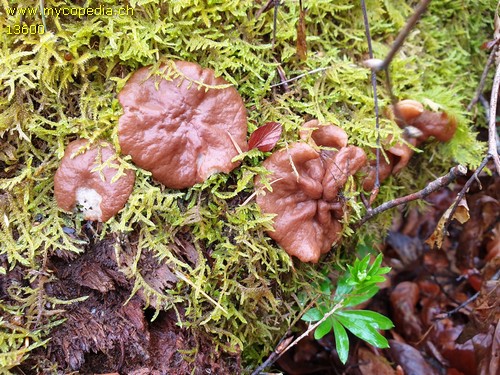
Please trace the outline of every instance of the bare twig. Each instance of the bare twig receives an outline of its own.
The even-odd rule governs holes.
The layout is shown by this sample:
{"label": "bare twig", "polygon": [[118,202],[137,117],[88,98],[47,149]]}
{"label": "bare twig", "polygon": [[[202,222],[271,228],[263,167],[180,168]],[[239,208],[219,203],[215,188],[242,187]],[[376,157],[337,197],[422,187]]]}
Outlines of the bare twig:
{"label": "bare twig", "polygon": [[279,343],[276,348],[264,362],[257,368],[253,371],[251,375],[256,375],[261,374],[264,369],[272,365],[280,356],[286,346],[288,346],[293,338],[293,336],[289,336],[282,339]]}
{"label": "bare twig", "polygon": [[484,88],[485,83],[486,81],[487,75],[495,57],[496,52],[498,49],[498,44],[496,44],[492,49],[489,56],[481,77],[480,82],[476,90],[475,96],[474,97],[470,102],[466,108],[468,112],[470,112],[472,108],[478,101]]}
{"label": "bare twig", "polygon": [[[459,193],[451,209],[450,215],[444,225],[445,230],[448,228],[455,213],[459,203],[465,195],[474,181],[479,181],[479,175],[491,159],[493,159],[497,172],[500,176],[500,164],[497,145],[496,116],[497,103],[500,83],[500,64],[498,64],[496,69],[489,106],[488,123],[488,152],[479,166],[465,184]],[[498,49],[498,45],[495,45],[484,69],[478,89],[476,91],[476,96],[469,104],[467,108],[470,111],[475,103],[481,98],[481,92],[483,88],[489,65],[491,65],[495,55],[495,53]]]}
{"label": "bare twig", "polygon": [[[409,18],[406,24],[402,30],[401,30],[393,44],[388,54],[385,58],[382,63],[373,68],[375,70],[385,70],[390,64],[396,54],[403,44],[408,35],[414,27],[419,20],[422,15],[426,10],[431,0],[422,0],[419,4],[415,10],[414,14]],[[362,4],[364,1],[362,0]]]}
{"label": "bare twig", "polygon": [[[339,302],[327,313],[322,317],[322,319],[308,327],[308,329],[289,344],[284,348],[276,355],[274,356],[273,361],[268,361],[271,362],[267,364],[267,366],[271,365],[274,361],[287,351],[297,344],[302,339],[307,336],[332,315],[342,306],[342,302]],[[266,367],[259,366],[259,368],[250,375],[257,375]]]}
{"label": "bare twig", "polygon": [[283,85],[284,84],[289,83],[304,77],[308,75],[320,72],[325,71],[330,68],[326,67],[322,67],[324,68],[318,68],[301,74],[297,76],[280,82],[272,85],[270,86],[271,88]]}
{"label": "bare twig", "polygon": [[[443,313],[435,315],[434,319],[432,320],[440,320],[448,318],[462,309],[474,301],[480,296],[480,292],[477,292],[465,301],[453,309],[445,313]],[[490,280],[493,281],[497,281],[500,277],[500,270],[498,270],[493,276]]]}
{"label": "bare twig", "polygon": [[[376,145],[376,162],[375,181],[373,189],[373,192],[378,193],[380,185],[379,173],[380,165],[380,128],[379,115],[378,96],[377,89],[376,72],[373,68],[371,71],[371,82],[373,90],[374,99],[375,117],[376,130],[377,134]],[[373,52],[371,36],[368,17],[367,12],[365,0],[361,0],[361,5],[363,13],[364,24],[368,47],[369,55],[370,59],[373,59]],[[371,205],[371,199],[370,202]]]}
{"label": "bare twig", "polygon": [[459,165],[452,168],[449,173],[431,182],[423,189],[419,191],[384,203],[373,209],[369,209],[366,214],[361,220],[354,224],[354,228],[357,228],[375,216],[385,211],[400,205],[416,200],[424,198],[433,192],[438,190],[448,185],[458,177],[466,174],[467,170],[463,165]]}
{"label": "bare twig", "polygon": [[276,362],[280,357],[288,348],[294,336],[290,336],[291,332],[291,328],[297,323],[304,313],[310,309],[316,302],[320,296],[319,293],[308,305],[304,307],[291,324],[284,336],[280,339],[278,344],[276,348],[264,362],[258,367],[253,371],[251,375],[257,375],[261,373],[264,369],[270,366]]}
{"label": "bare twig", "polygon": [[275,5],[275,0],[269,0],[256,12],[255,19],[261,18],[260,17],[261,15],[266,12],[273,8]]}
{"label": "bare twig", "polygon": [[277,22],[277,18],[278,8],[280,4],[280,0],[274,0],[274,5],[273,22],[273,26],[272,45],[272,50],[274,50],[276,39]]}
{"label": "bare twig", "polygon": [[498,174],[500,175],[500,161],[497,150],[496,137],[497,139],[496,121],[496,117],[498,96],[500,83],[500,64],[498,64],[496,70],[492,90],[490,102],[490,108],[488,140],[488,156],[493,159],[494,164]]}
{"label": "bare twig", "polygon": [[454,216],[459,203],[463,198],[470,187],[474,181],[478,181],[478,175],[484,168],[490,159],[488,154],[483,160],[478,168],[477,168],[458,194],[453,205],[448,218],[444,225],[445,231],[449,225]]}

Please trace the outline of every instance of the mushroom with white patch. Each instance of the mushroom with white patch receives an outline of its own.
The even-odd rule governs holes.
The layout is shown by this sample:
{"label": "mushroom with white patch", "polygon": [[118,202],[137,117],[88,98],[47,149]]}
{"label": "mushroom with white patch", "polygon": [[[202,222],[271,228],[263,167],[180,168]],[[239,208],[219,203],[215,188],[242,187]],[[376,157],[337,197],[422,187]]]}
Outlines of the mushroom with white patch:
{"label": "mushroom with white patch", "polygon": [[59,207],[66,211],[81,210],[86,220],[90,220],[104,222],[110,219],[124,207],[132,191],[135,179],[135,174],[131,169],[123,170],[123,174],[117,175],[119,171],[119,164],[117,160],[113,159],[116,155],[116,151],[109,143],[101,141],[90,145],[88,140],[80,139],[70,143],[67,147],[63,158],[54,178],[54,194]]}

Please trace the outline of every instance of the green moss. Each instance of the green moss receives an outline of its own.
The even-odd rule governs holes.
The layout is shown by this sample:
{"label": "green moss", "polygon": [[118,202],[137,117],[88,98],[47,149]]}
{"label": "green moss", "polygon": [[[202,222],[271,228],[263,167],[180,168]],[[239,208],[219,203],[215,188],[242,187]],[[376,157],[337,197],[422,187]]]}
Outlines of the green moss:
{"label": "green moss", "polygon": [[[121,111],[116,95],[133,69],[168,59],[185,59],[213,69],[238,89],[248,108],[250,132],[267,121],[280,121],[286,129],[279,146],[297,139],[297,131],[305,119],[313,118],[340,125],[349,132],[350,142],[366,149],[376,146],[374,107],[368,71],[360,63],[368,56],[360,5],[350,0],[306,0],[308,57],[304,63],[295,58],[295,27],[299,16],[298,1],[286,1],[279,7],[275,44],[272,50],[272,10],[257,17],[258,2],[233,0],[129,1],[134,15],[46,16],[46,34],[8,35],[9,26],[42,24],[41,16],[7,15],[6,7],[38,7],[38,1],[2,2],[0,62],[0,254],[5,261],[4,273],[19,269],[27,280],[45,272],[43,259],[59,250],[79,253],[85,248],[81,241],[64,233],[63,227],[81,229],[81,219],[58,210],[53,200],[53,178],[66,144],[75,137],[110,140],[118,148],[116,123]],[[315,292],[309,286],[318,273],[317,266],[301,265],[295,268],[288,256],[263,233],[272,224],[272,216],[261,215],[254,201],[241,205],[251,193],[253,176],[264,171],[259,165],[265,154],[255,151],[245,158],[241,167],[229,175],[217,175],[187,191],[170,191],[153,182],[149,173],[137,169],[137,180],[132,196],[122,213],[102,227],[101,238],[114,233],[124,238],[138,232],[140,252],[152,252],[176,271],[180,280],[173,289],[157,290],[149,285],[136,262],[122,265],[124,273],[136,282],[134,292],[141,290],[157,308],[185,307],[185,317],[180,324],[209,332],[224,351],[242,350],[246,365],[253,365],[267,354],[300,310],[294,297],[299,291]],[[472,96],[486,56],[478,47],[491,36],[494,2],[470,0],[460,1],[433,1],[429,10],[396,57],[390,68],[396,97],[426,99],[440,105],[459,119],[458,134],[450,144],[424,144],[417,163],[383,185],[378,201],[384,201],[418,188],[457,162],[475,167],[485,146],[477,142],[464,107]],[[27,296],[40,296],[40,282],[30,290],[23,290],[24,300],[13,299],[14,303],[0,302],[7,319],[25,314],[28,318],[18,329],[1,320],[0,345],[5,353],[0,364],[11,368],[33,348],[44,344],[49,330],[35,329],[34,318],[39,315],[48,328],[55,317],[37,309],[38,304]],[[369,0],[368,7],[376,57],[383,57],[417,1]],[[188,230],[201,259],[195,266],[182,260],[172,248],[175,234]],[[390,224],[390,214],[384,214],[355,234],[346,232],[348,243],[376,241],[371,236]],[[320,67],[326,70],[290,83],[288,93],[270,87],[278,81],[278,64],[289,78]],[[346,193],[353,211],[346,224],[360,216],[362,208],[355,200],[357,186],[352,183]],[[349,255],[339,248],[323,263],[328,269],[344,264]],[[78,7],[83,2],[45,0],[45,8]],[[382,119],[381,137],[394,134],[397,141],[400,131],[391,122]],[[381,105],[389,104],[389,96],[379,76]],[[128,4],[105,1],[102,6],[115,10]],[[89,0],[83,6],[96,8],[100,3]],[[134,168],[127,157],[123,159],[126,168]],[[124,250],[118,241],[116,250],[119,256]],[[212,264],[201,254],[209,251]]]}

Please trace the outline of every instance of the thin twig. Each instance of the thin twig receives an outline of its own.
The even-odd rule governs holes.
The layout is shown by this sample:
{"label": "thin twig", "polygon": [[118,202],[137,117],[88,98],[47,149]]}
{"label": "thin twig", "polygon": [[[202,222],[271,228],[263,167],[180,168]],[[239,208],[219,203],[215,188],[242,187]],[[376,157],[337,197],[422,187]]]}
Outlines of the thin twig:
{"label": "thin twig", "polygon": [[492,49],[489,56],[481,77],[480,82],[476,90],[475,97],[471,100],[466,109],[469,113],[470,112],[472,108],[478,101],[484,88],[484,87],[489,70],[494,60],[496,52],[498,49],[498,44],[496,44]]}
{"label": "thin twig", "polygon": [[278,8],[280,4],[280,0],[274,0],[274,5],[273,22],[273,26],[272,45],[272,50],[274,51],[275,44],[276,40],[277,20],[277,18]]}
{"label": "thin twig", "polygon": [[379,214],[394,207],[416,200],[424,198],[433,192],[438,190],[448,185],[458,177],[466,174],[467,170],[463,165],[459,165],[452,168],[449,173],[431,182],[423,189],[417,192],[386,202],[375,208],[368,210],[365,216],[361,220],[354,224],[354,228],[358,228],[367,221]]}
{"label": "thin twig", "polygon": [[[493,159],[497,170],[497,173],[500,174],[500,164],[498,155],[497,142],[496,119],[496,113],[497,103],[500,81],[500,63],[497,67],[492,88],[491,98],[489,106],[488,124],[488,152],[477,169],[474,172],[464,185],[453,204],[448,218],[444,225],[444,229],[446,230],[450,224],[459,203],[465,195],[474,181],[479,181],[479,175],[491,159]],[[484,82],[482,82],[487,73],[487,69],[485,68],[482,75],[480,84],[475,94],[479,93],[477,101],[481,96],[482,86],[484,86]],[[491,64],[491,61],[494,57],[495,54],[493,50],[486,65]],[[475,103],[473,99],[467,108],[470,110]]]}
{"label": "thin twig", "polygon": [[500,64],[498,64],[496,70],[493,83],[490,102],[490,108],[488,140],[488,155],[492,158],[496,168],[498,174],[500,175],[500,161],[497,150],[496,137],[497,139],[496,121],[496,117],[498,96],[500,83]]}
{"label": "thin twig", "polygon": [[288,346],[292,340],[293,336],[290,336],[291,332],[291,328],[295,326],[295,325],[306,311],[308,311],[316,302],[319,299],[320,295],[319,293],[308,305],[304,307],[294,320],[290,325],[285,334],[280,340],[276,348],[264,362],[258,367],[253,371],[251,375],[257,375],[261,373],[264,369],[274,364],[286,350],[285,350]]}
{"label": "thin twig", "polygon": [[262,373],[262,371],[276,362],[279,358],[282,352],[283,348],[287,346],[293,338],[293,336],[288,336],[290,337],[284,337],[279,343],[276,348],[262,364],[253,371],[251,375],[258,375]]}
{"label": "thin twig", "polygon": [[[342,302],[338,302],[328,313],[326,313],[322,319],[310,326],[308,328],[304,333],[299,336],[284,348],[278,353],[278,358],[287,351],[297,344],[302,339],[307,336],[332,315],[342,306]],[[263,368],[260,368],[263,366],[259,366],[259,370],[254,371],[251,375],[255,375],[260,374]],[[271,365],[277,358],[267,364],[267,366]]]}
{"label": "thin twig", "polygon": [[[401,47],[409,34],[419,20],[422,15],[426,10],[431,0],[422,0],[417,7],[413,15],[409,19],[403,29],[401,30],[393,44],[388,54],[381,64],[377,66],[374,70],[385,70],[389,66],[395,55]],[[362,0],[362,4],[365,2]]]}
{"label": "thin twig", "polygon": [[313,74],[324,71],[330,68],[326,67],[322,67],[324,68],[318,68],[301,74],[297,76],[280,82],[272,85],[270,86],[271,88],[283,85],[284,84],[289,83],[304,77],[308,75]]}
{"label": "thin twig", "polygon": [[467,192],[474,181],[478,181],[478,176],[490,160],[490,155],[487,155],[483,160],[478,168],[474,172],[473,174],[464,185],[460,192],[458,194],[453,205],[448,218],[444,225],[444,229],[446,230],[451,222],[458,207],[459,202],[461,201]]}
{"label": "thin twig", "polygon": [[[432,320],[440,320],[448,318],[462,309],[474,301],[480,296],[480,292],[477,292],[465,301],[453,309],[445,313],[435,315],[434,319]],[[497,281],[500,277],[500,270],[498,270],[493,276],[490,280],[493,281]]]}
{"label": "thin twig", "polygon": [[[375,118],[377,138],[376,141],[376,162],[375,181],[373,189],[373,192],[378,192],[380,185],[379,173],[380,167],[380,130],[379,115],[378,96],[377,89],[376,72],[373,68],[371,71],[371,82],[373,90],[374,100]],[[369,23],[366,6],[365,0],[361,0],[361,8],[362,6],[364,24],[368,47],[369,55],[370,59],[373,59],[373,52],[371,36]]]}

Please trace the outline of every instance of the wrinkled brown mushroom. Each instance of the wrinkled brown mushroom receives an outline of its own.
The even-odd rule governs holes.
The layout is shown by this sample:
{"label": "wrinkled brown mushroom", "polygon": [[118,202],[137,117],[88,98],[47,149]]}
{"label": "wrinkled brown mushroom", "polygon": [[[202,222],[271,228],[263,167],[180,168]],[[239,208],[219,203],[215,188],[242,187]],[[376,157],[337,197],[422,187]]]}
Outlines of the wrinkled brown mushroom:
{"label": "wrinkled brown mushroom", "polygon": [[457,125],[455,118],[450,117],[444,112],[434,112],[427,110],[425,110],[422,104],[413,100],[402,100],[395,105],[395,109],[393,106],[389,107],[389,112],[394,113],[396,122],[402,129],[409,125],[414,127],[420,130],[422,134],[417,137],[417,144],[424,142],[431,136],[442,142],[447,142],[453,137],[456,131]]}
{"label": "wrinkled brown mushroom", "polygon": [[[396,174],[404,168],[408,163],[414,152],[408,145],[402,142],[400,142],[386,150],[387,159],[381,156],[379,166],[379,181],[383,181],[392,174]],[[367,175],[363,181],[363,188],[365,191],[369,191],[373,189],[375,183],[376,173],[376,160],[371,160],[369,163],[369,170]],[[407,141],[415,147],[416,140],[413,138]],[[388,138],[389,143],[391,138]]]}
{"label": "wrinkled brown mushroom", "polygon": [[113,181],[118,171],[118,161],[110,159],[116,155],[115,149],[108,142],[101,142],[80,153],[89,143],[85,138],[71,142],[67,147],[64,156],[54,178],[54,193],[58,206],[64,210],[71,211],[77,207],[84,213],[84,219],[104,222],[110,219],[124,207],[133,188],[135,176],[133,170],[125,170],[123,174]]}
{"label": "wrinkled brown mushroom", "polygon": [[423,113],[412,121],[411,125],[423,132],[421,136],[417,138],[418,142],[423,142],[431,136],[442,142],[446,142],[451,140],[456,132],[457,124],[455,119],[450,117],[444,112],[436,112],[424,111]]}
{"label": "wrinkled brown mushroom", "polygon": [[[320,256],[330,250],[333,244],[340,239],[342,228],[340,221],[344,213],[345,203],[338,196],[339,191],[345,184],[348,178],[366,163],[366,155],[362,149],[352,146],[342,147],[339,151],[321,150],[303,142],[295,142],[288,147],[272,154],[263,164],[272,174],[266,178],[272,183],[272,192],[267,191],[262,195],[257,195],[257,202],[263,213],[275,213],[274,230],[268,233],[289,255],[294,256],[305,262],[317,262]],[[323,146],[334,147],[348,138],[342,129],[330,125],[332,129],[322,125],[319,135],[315,137],[314,132],[310,135]],[[264,189],[259,175],[255,180],[256,189]],[[339,137],[334,139],[328,136],[335,132],[339,133]]]}
{"label": "wrinkled brown mushroom", "polygon": [[320,124],[316,118],[303,124],[299,133],[300,139],[307,141],[311,139],[319,146],[333,147],[339,149],[347,146],[348,137],[344,130],[336,126],[327,124]]}
{"label": "wrinkled brown mushroom", "polygon": [[[454,136],[457,126],[456,120],[448,115],[444,112],[433,112],[425,109],[423,105],[419,102],[414,100],[402,100],[395,105],[395,108],[391,105],[388,110],[388,116],[393,117],[398,125],[402,128],[407,129],[412,129],[403,137],[407,142],[413,146],[417,146],[424,142],[431,136],[442,142],[447,142]],[[406,144],[401,142],[386,150],[388,161],[383,158],[380,159],[379,170],[379,180],[380,182],[387,178],[391,174],[396,174],[404,168],[408,163],[414,151]],[[373,189],[375,183],[376,165],[376,161],[372,160],[366,177],[363,182],[363,190],[368,191]],[[391,138],[386,141],[390,142]]]}
{"label": "wrinkled brown mushroom", "polygon": [[238,92],[222,78],[216,78],[214,70],[204,69],[194,63],[176,61],[160,66],[159,70],[162,74],[153,74],[148,67],[141,68],[132,75],[118,96],[124,112],[119,121],[118,134],[122,152],[131,156],[136,165],[151,172],[154,178],[169,188],[182,189],[204,181],[213,173],[232,171],[238,164],[230,162],[238,153],[237,146],[243,151],[247,150],[246,136],[247,132],[247,120],[245,106]]}

